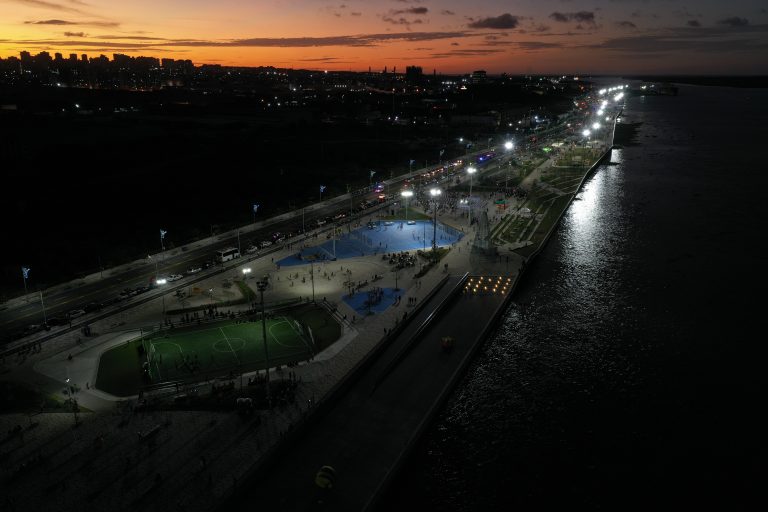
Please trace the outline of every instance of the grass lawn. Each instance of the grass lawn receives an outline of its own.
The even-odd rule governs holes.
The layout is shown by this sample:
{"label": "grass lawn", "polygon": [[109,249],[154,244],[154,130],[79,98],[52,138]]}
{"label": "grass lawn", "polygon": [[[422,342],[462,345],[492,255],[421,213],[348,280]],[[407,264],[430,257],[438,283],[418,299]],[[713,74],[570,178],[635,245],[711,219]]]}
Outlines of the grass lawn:
{"label": "grass lawn", "polygon": [[[259,315],[232,320],[228,319],[158,332],[116,347],[102,354],[99,364],[96,387],[115,396],[128,396],[136,394],[142,385],[178,381],[192,381],[224,375],[231,371],[252,371],[266,367],[266,357],[264,351],[263,328]],[[268,352],[270,367],[305,360],[337,340],[341,333],[339,324],[322,308],[310,304],[269,315],[266,324]]]}

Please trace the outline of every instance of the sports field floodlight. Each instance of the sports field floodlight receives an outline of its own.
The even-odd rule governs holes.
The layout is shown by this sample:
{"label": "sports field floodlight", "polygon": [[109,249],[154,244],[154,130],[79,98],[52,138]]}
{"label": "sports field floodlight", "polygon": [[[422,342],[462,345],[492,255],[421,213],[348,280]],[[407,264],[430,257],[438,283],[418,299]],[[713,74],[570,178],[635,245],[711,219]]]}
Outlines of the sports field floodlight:
{"label": "sports field floodlight", "polygon": [[582,131],[582,133],[584,137],[588,137],[590,134],[591,133],[590,130],[586,129]]}
{"label": "sports field floodlight", "polygon": [[408,202],[409,198],[413,196],[413,191],[411,190],[405,190],[401,191],[401,196],[405,198],[406,205],[405,207],[406,211],[405,218],[407,224],[408,218]]}
{"label": "sports field floodlight", "polygon": [[433,254],[436,259],[437,252],[436,254],[437,247],[436,237],[437,213],[437,205],[438,199],[442,192],[442,190],[438,188],[431,188],[430,193],[434,200],[434,212],[433,235]]}
{"label": "sports field floodlight", "polygon": [[471,166],[467,168],[467,172],[470,176],[470,181],[469,200],[470,198],[469,205],[469,214],[468,216],[469,224],[471,227],[471,210],[472,212],[471,203],[472,190],[473,180],[473,174],[477,172],[477,169]]}
{"label": "sports field floodlight", "polygon": [[510,150],[513,149],[514,146],[512,142],[511,141],[507,141],[506,143],[505,141],[504,147],[506,150]]}
{"label": "sports field floodlight", "polygon": [[593,122],[592,128],[595,130],[599,129],[601,125],[600,124],[599,122],[595,122],[594,124]]}

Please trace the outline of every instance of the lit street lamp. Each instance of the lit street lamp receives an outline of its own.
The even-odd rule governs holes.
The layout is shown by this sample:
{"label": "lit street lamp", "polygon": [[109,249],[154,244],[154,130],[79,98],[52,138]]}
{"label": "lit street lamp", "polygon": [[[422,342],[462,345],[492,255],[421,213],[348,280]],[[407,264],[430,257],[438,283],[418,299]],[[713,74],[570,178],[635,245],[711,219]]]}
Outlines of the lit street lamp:
{"label": "lit street lamp", "polygon": [[401,196],[405,198],[405,202],[406,204],[405,208],[406,212],[405,216],[406,224],[408,220],[408,199],[413,196],[413,191],[409,190],[405,190],[401,192]]}
{"label": "lit street lamp", "polygon": [[472,202],[471,197],[472,199],[472,194],[473,174],[477,171],[473,166],[472,168],[471,166],[467,168],[467,173],[469,174],[470,178],[470,187],[468,204],[469,212],[469,224],[471,227],[471,220]]}
{"label": "lit street lamp", "polygon": [[261,296],[261,309],[263,342],[264,346],[266,367],[266,376],[265,380],[266,386],[266,396],[269,407],[271,409],[270,387],[269,368],[270,368],[269,361],[267,340],[266,321],[264,303],[264,292],[269,284],[264,280],[259,280],[256,284]]}
{"label": "lit street lamp", "polygon": [[437,217],[437,213],[438,199],[442,192],[440,188],[433,188],[430,190],[430,194],[433,198],[434,217],[433,226],[433,256],[436,261],[437,255],[437,244],[436,235]]}

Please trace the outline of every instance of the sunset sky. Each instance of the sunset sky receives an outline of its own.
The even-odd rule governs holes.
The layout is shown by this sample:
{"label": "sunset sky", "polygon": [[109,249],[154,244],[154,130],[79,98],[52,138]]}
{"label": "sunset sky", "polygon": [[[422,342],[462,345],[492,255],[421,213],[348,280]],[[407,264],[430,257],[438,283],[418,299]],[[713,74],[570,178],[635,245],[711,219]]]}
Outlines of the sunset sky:
{"label": "sunset sky", "polygon": [[0,0],[0,57],[16,56],[22,50],[111,56],[115,53],[191,59],[196,64],[210,63],[356,71],[420,65],[426,72],[461,73],[483,68],[490,73],[627,73],[768,74],[768,0],[337,0],[333,2],[326,0]]}

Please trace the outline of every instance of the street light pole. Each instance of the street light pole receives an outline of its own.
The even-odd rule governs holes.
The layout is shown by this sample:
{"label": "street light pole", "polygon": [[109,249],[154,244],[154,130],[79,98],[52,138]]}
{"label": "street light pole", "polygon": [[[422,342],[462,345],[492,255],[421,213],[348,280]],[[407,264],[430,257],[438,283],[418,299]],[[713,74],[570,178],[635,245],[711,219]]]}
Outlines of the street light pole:
{"label": "street light pole", "polygon": [[408,220],[408,202],[409,198],[413,196],[413,191],[409,190],[405,190],[401,192],[401,196],[405,198],[405,208],[406,212],[405,216],[406,224]]}
{"label": "street light pole", "polygon": [[433,233],[433,257],[436,261],[437,257],[437,243],[436,236],[437,216],[438,198],[442,192],[439,188],[434,188],[430,190],[430,193],[433,198],[434,205],[433,206],[434,210]]}
{"label": "street light pole", "polygon": [[261,308],[263,341],[265,354],[266,370],[266,375],[265,379],[266,387],[266,396],[269,408],[271,409],[270,384],[269,369],[270,369],[269,360],[267,339],[266,322],[264,302],[264,292],[268,285],[267,281],[259,280],[256,284],[261,296]]}
{"label": "street light pole", "polygon": [[469,226],[471,227],[472,221],[471,223],[472,201],[472,193],[473,175],[477,170],[471,166],[467,168],[467,171],[470,176],[470,187],[468,203],[469,215]]}
{"label": "street light pole", "polygon": [[43,316],[44,318],[44,325],[47,325],[47,321],[45,308],[43,298],[43,292],[41,291],[38,293],[40,294],[40,298]]}

